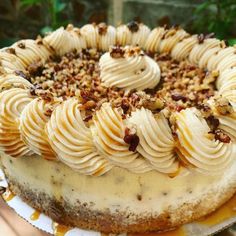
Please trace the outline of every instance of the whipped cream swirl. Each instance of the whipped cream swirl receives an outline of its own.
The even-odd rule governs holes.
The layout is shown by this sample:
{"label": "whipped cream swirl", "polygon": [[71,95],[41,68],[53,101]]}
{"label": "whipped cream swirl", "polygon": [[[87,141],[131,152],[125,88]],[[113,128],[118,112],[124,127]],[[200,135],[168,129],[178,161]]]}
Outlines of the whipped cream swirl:
{"label": "whipped cream swirl", "polygon": [[4,75],[0,75],[0,91],[14,87],[25,88],[30,88],[32,85],[29,81],[20,76],[13,74],[2,74]]}
{"label": "whipped cream swirl", "polygon": [[182,29],[171,28],[170,30],[166,31],[164,35],[162,40],[161,40],[159,48],[159,52],[164,53],[164,52],[169,53],[177,43],[187,37],[189,37],[189,34],[185,31]]}
{"label": "whipped cream swirl", "polygon": [[17,88],[13,88],[8,90],[1,92],[0,95],[0,105],[1,103],[0,110],[0,150],[13,157],[19,157],[32,154],[32,153],[24,143],[21,138],[21,133],[19,129],[20,117],[21,113],[25,107],[31,100],[28,95],[27,91],[23,89]]}
{"label": "whipped cream swirl", "polygon": [[122,25],[118,26],[116,31],[117,45],[123,46],[130,45],[144,47],[146,43],[146,40],[150,33],[150,28],[145,25],[144,24],[133,21],[126,25]]}
{"label": "whipped cream swirl", "polygon": [[101,79],[107,87],[116,87],[121,88],[127,91],[134,90],[134,89],[139,90],[143,90],[149,88],[153,88],[159,83],[160,79],[160,69],[157,63],[151,58],[141,52],[138,47],[133,49],[138,51],[131,55],[129,51],[133,48],[127,47],[123,49],[119,47],[119,50],[124,50],[124,54],[118,57],[112,57],[112,52],[108,52],[103,55],[100,59],[99,63],[101,71]]}
{"label": "whipped cream swirl", "polygon": [[36,98],[27,105],[26,106],[21,114],[20,121],[20,129],[22,138],[26,144],[29,148],[31,150],[35,153],[45,158],[50,160],[55,159],[55,155],[50,145],[49,146],[49,141],[47,135],[45,131],[46,124],[50,118],[51,112],[56,104],[52,104],[48,103],[43,100]]}
{"label": "whipped cream swirl", "polygon": [[190,52],[196,43],[197,43],[198,39],[197,40],[197,35],[193,35],[193,36],[185,38],[181,41],[180,41],[174,45],[173,50],[172,48],[171,54],[172,58],[173,58],[179,61],[186,59],[188,57]]}
{"label": "whipped cream swirl", "polygon": [[236,51],[236,49],[233,47],[227,47],[225,48],[220,48],[222,49],[218,51],[217,54],[209,58],[209,60],[207,64],[207,69],[210,71],[216,70],[220,62],[226,58],[228,58],[228,57],[233,55]]}
{"label": "whipped cream swirl", "polygon": [[235,106],[236,106],[236,67],[232,67],[234,68],[229,68],[220,73],[220,74],[216,82],[216,87],[217,85],[219,95],[220,95],[226,98]]}
{"label": "whipped cream swirl", "polygon": [[45,63],[48,58],[49,58],[50,54],[49,50],[42,44],[41,43],[37,43],[37,41],[29,39],[25,39],[27,40],[22,40],[15,43],[10,47],[15,50],[15,52],[16,56],[20,59],[25,66],[26,67],[35,62],[37,62],[42,61],[40,62]]}
{"label": "whipped cream swirl", "polygon": [[69,25],[66,30],[62,27],[61,27],[44,38],[43,41],[46,45],[49,45],[49,48],[54,51],[54,53],[60,56],[64,55],[66,53],[70,52],[74,50],[80,51],[82,49],[87,47],[86,43],[85,38],[86,37],[82,36],[81,32],[82,31],[77,28],[73,28],[73,26]]}
{"label": "whipped cream swirl", "polygon": [[23,62],[14,54],[14,51],[9,48],[6,48],[0,51],[0,60],[1,66],[4,70],[4,71],[8,73],[12,73],[17,70],[23,71],[25,70],[25,66]]}
{"label": "whipped cream swirl", "polygon": [[221,174],[230,163],[233,159],[233,147],[232,143],[226,144],[214,139],[209,133],[210,129],[205,121],[195,108],[188,108],[176,114],[177,132],[179,143],[180,144],[176,146],[179,153],[179,157],[186,165],[191,166],[196,170],[208,175]]}
{"label": "whipped cream swirl", "polygon": [[174,173],[178,171],[179,165],[176,159],[175,148],[175,142],[172,135],[168,122],[162,113],[159,113],[155,118],[151,111],[143,108],[142,109],[134,111],[128,121],[135,126],[137,130],[137,134],[140,140],[137,150],[145,159],[149,161],[152,168],[157,170],[163,173]]}
{"label": "whipped cream swirl", "polygon": [[219,47],[221,43],[220,40],[213,38],[207,38],[209,39],[205,39],[202,43],[195,44],[195,45],[191,51],[189,55],[189,61],[194,64],[197,66],[201,58],[207,50],[208,50],[215,47]]}
{"label": "whipped cream swirl", "polygon": [[97,111],[95,116],[93,120],[94,122],[94,126],[92,126],[93,138],[94,143],[98,151],[109,160],[119,166],[123,166],[128,168],[130,163],[132,163],[138,156],[138,154],[131,151],[129,151],[129,147],[127,143],[126,144],[124,140],[125,130],[125,125],[120,114],[116,108],[112,109],[110,103],[104,103],[99,111]]}
{"label": "whipped cream swirl", "polygon": [[68,100],[57,106],[53,112],[51,117],[46,126],[46,132],[48,136],[48,139],[52,148],[55,152],[60,160],[67,165],[79,172],[88,175],[101,175],[108,171],[112,168],[112,165],[101,156],[98,154],[94,145],[91,130],[85,125],[80,109],[79,101],[75,98],[73,98]]}
{"label": "whipped cream swirl", "polygon": [[150,32],[150,33],[148,37],[145,45],[145,49],[149,52],[157,52],[159,49],[160,43],[162,39],[165,34],[166,30],[164,27],[158,27],[154,29]]}

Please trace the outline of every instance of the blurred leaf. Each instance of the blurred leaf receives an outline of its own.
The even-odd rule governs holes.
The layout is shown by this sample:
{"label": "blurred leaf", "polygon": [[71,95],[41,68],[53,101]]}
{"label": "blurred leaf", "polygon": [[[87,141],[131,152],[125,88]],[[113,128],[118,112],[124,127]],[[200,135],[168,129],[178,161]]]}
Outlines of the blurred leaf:
{"label": "blurred leaf", "polygon": [[204,11],[211,5],[212,5],[212,2],[208,0],[209,1],[206,1],[196,7],[195,14],[197,14]]}
{"label": "blurred leaf", "polygon": [[0,40],[0,48],[7,47],[11,45],[17,41],[19,39],[13,38],[7,38],[9,39],[4,39]]}
{"label": "blurred leaf", "polygon": [[50,32],[53,31],[53,28],[49,26],[46,26],[42,28],[40,32],[42,35],[45,35]]}
{"label": "blurred leaf", "polygon": [[228,42],[230,46],[234,46],[236,43],[236,38],[234,39],[228,39]]}
{"label": "blurred leaf", "polygon": [[54,0],[54,10],[57,14],[58,13],[62,12],[65,8],[66,7],[66,3],[62,3],[58,0]]}
{"label": "blurred leaf", "polygon": [[20,4],[21,2],[21,7],[26,7],[30,6],[37,5],[41,4],[43,1],[44,0],[21,0]]}

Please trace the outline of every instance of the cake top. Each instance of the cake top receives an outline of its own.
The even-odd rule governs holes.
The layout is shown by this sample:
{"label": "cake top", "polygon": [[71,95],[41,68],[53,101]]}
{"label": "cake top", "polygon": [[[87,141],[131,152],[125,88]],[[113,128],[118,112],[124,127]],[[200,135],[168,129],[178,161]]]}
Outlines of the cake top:
{"label": "cake top", "polygon": [[0,51],[1,70],[0,83],[0,101],[1,105],[0,120],[0,151],[14,157],[18,157],[36,154],[50,160],[58,159],[78,172],[88,175],[102,175],[115,166],[127,169],[138,174],[153,170],[172,176],[191,171],[199,171],[204,174],[213,175],[222,173],[233,160],[236,132],[235,98],[236,56],[234,47],[227,47],[224,42],[214,38],[210,35],[191,35],[179,27],[158,27],[151,30],[142,23],[132,22],[125,25],[121,25],[116,28],[105,24],[88,24],[79,29],[69,25],[66,29],[62,27],[43,38],[39,37],[35,40],[22,40]]}

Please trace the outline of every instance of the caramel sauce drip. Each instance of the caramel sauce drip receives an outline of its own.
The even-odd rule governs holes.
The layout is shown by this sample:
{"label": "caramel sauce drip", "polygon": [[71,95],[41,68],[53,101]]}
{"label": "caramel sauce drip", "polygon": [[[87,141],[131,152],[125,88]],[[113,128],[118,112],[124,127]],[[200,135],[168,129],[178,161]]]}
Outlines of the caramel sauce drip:
{"label": "caramel sauce drip", "polygon": [[214,212],[198,220],[198,223],[203,224],[208,226],[212,226],[220,223],[232,217],[236,216],[236,193],[231,199]]}
{"label": "caramel sauce drip", "polygon": [[72,228],[66,227],[68,226],[61,225],[57,223],[53,223],[52,225],[53,229],[53,234],[56,236],[65,236],[65,234]]}
{"label": "caramel sauce drip", "polygon": [[38,211],[36,209],[30,217],[31,220],[34,221],[38,220],[40,216],[41,213]]}
{"label": "caramel sauce drip", "polygon": [[15,196],[9,189],[3,194],[3,199],[7,202],[13,199]]}

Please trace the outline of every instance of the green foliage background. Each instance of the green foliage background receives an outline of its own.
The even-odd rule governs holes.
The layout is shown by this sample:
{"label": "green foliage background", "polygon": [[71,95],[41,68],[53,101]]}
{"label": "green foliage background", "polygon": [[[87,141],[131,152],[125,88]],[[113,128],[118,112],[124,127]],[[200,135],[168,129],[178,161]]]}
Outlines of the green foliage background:
{"label": "green foliage background", "polygon": [[[80,26],[88,22],[108,22],[108,9],[112,4],[112,0],[37,0],[0,0],[0,47],[8,46],[15,41],[21,38],[35,38],[39,33],[42,34],[57,28],[71,23],[77,26]],[[204,33],[215,32],[217,38],[228,40],[230,44],[236,44],[236,0],[196,0],[197,4],[191,19],[186,19],[184,26],[189,31],[193,33]],[[133,20],[128,17],[130,16],[125,15],[125,20]],[[142,16],[138,15],[134,17],[142,20]],[[159,23],[163,22],[163,19],[159,19]],[[131,15],[137,14],[134,9],[134,14]],[[168,19],[168,14],[165,19]],[[152,17],[159,17],[156,15]]]}

